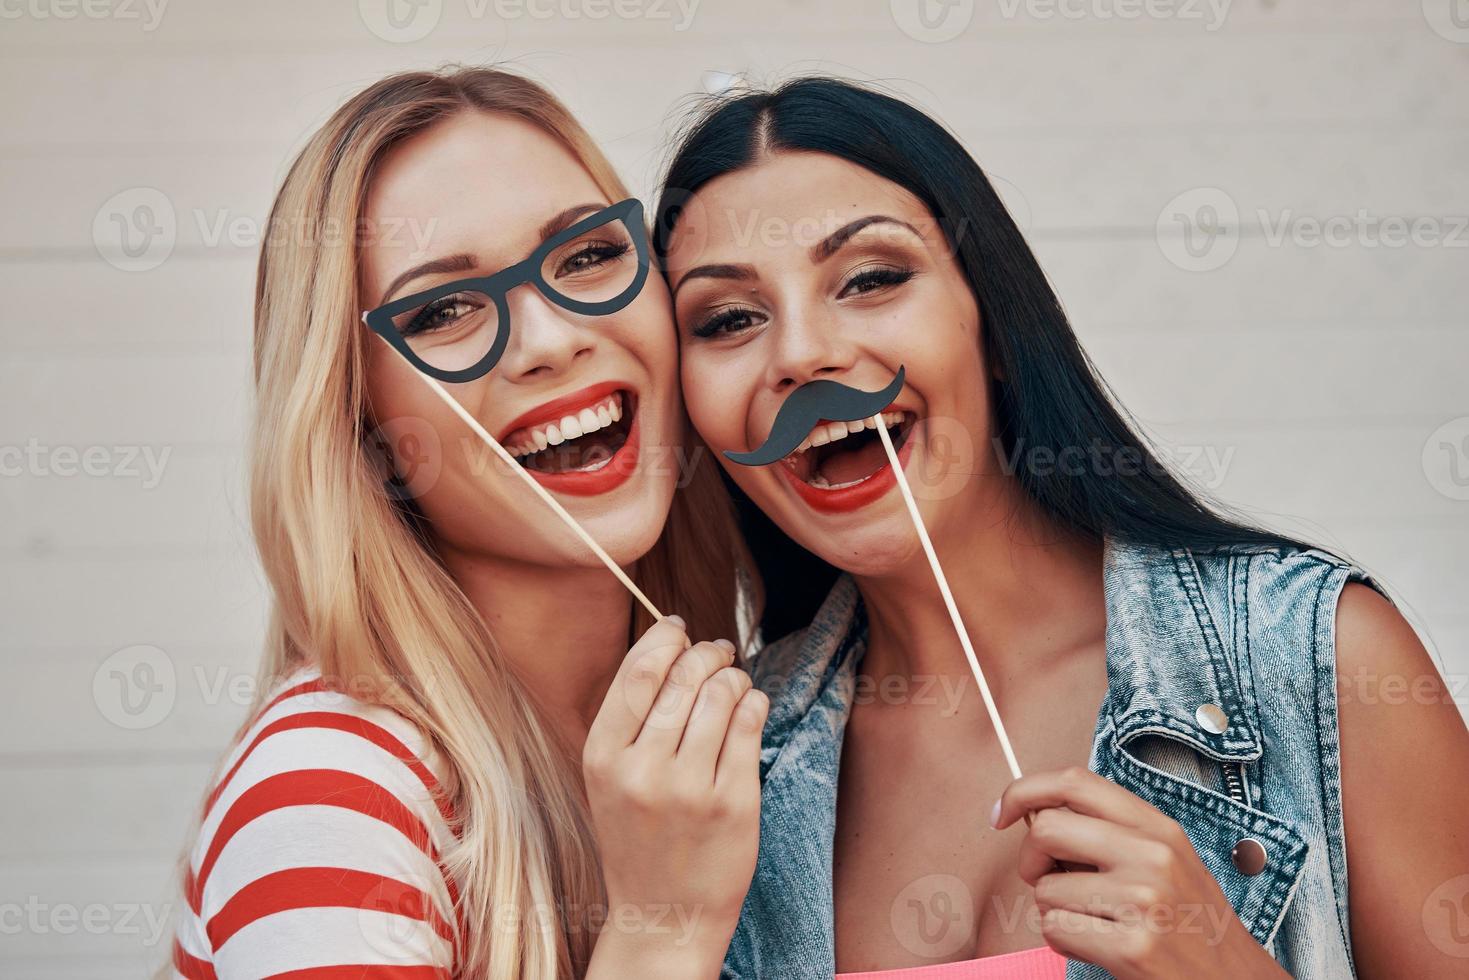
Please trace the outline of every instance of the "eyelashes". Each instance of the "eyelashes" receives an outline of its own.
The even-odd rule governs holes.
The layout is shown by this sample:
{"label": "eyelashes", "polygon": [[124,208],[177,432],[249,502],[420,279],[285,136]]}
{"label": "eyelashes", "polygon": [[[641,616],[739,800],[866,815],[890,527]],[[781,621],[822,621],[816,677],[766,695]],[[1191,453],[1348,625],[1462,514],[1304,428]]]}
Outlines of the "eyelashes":
{"label": "eyelashes", "polygon": [[631,245],[623,240],[615,242],[586,242],[574,252],[561,260],[556,267],[556,278],[581,273],[590,273],[606,263],[624,257],[631,249]]}
{"label": "eyelashes", "polygon": [[[866,296],[900,286],[913,279],[917,272],[913,267],[884,265],[866,267],[856,270],[844,280],[837,292],[838,300]],[[726,306],[705,314],[691,329],[692,336],[702,339],[737,333],[756,325],[755,321],[765,319],[766,314],[755,308],[746,306]]]}
{"label": "eyelashes", "polygon": [[850,277],[843,286],[838,296],[859,295],[872,292],[885,286],[901,285],[912,279],[916,272],[910,267],[899,267],[877,266],[859,270]]}
{"label": "eyelashes", "polygon": [[438,330],[444,330],[477,313],[486,306],[486,299],[471,292],[462,291],[435,300],[418,309],[401,329],[404,336],[413,336]]}
{"label": "eyelashes", "polygon": [[752,309],[739,307],[729,307],[715,311],[704,318],[692,328],[691,332],[694,337],[702,339],[711,337],[721,334],[737,332],[752,324],[747,323],[759,314]]}

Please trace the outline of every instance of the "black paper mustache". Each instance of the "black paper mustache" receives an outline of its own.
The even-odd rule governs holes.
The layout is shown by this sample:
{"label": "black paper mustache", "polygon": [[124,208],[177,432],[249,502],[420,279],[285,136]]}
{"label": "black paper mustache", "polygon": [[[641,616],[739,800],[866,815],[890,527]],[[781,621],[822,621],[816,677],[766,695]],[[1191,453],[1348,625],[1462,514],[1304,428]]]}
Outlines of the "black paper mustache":
{"label": "black paper mustache", "polygon": [[796,449],[819,421],[853,421],[872,417],[884,410],[897,396],[904,384],[905,369],[901,365],[893,380],[880,391],[869,392],[828,379],[812,380],[793,391],[782,404],[772,425],[770,434],[758,448],[744,453],[725,451],[724,455],[733,462],[751,466],[762,466],[778,461]]}

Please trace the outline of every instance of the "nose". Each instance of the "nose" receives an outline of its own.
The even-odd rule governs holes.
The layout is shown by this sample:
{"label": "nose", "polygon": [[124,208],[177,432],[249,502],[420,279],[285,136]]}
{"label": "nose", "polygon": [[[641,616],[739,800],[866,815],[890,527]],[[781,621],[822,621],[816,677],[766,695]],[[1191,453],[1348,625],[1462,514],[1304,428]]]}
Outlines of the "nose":
{"label": "nose", "polygon": [[553,304],[532,287],[524,286],[512,291],[505,299],[510,319],[511,335],[499,367],[505,378],[515,383],[541,382],[567,372],[573,365],[594,354],[599,336],[582,318]]}
{"label": "nose", "polygon": [[836,320],[820,305],[804,307],[785,316],[775,332],[775,352],[769,367],[769,383],[774,390],[782,393],[813,380],[849,371],[855,363],[855,347],[844,337]]}

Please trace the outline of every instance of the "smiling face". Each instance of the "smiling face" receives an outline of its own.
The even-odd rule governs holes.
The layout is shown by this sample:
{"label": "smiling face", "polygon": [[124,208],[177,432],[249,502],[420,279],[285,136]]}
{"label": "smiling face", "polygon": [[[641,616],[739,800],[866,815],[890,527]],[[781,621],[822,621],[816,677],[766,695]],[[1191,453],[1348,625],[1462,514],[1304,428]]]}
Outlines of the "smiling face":
{"label": "smiling face", "polygon": [[984,485],[998,477],[989,444],[988,378],[981,354],[978,306],[942,230],[922,202],[899,186],[839,157],[807,152],[778,152],[706,184],[688,201],[670,236],[666,266],[672,287],[681,349],[684,398],[690,418],[736,482],[793,539],[837,567],[861,575],[879,575],[915,558],[919,545],[873,422],[817,424],[796,452],[769,466],[749,467],[725,461],[723,451],[744,452],[763,444],[785,399],[807,382],[825,379],[873,392],[905,369],[905,384],[883,417],[933,538],[977,515]]}
{"label": "smiling face", "polygon": [[[668,293],[660,277],[650,276],[630,304],[607,315],[579,314],[553,302],[529,282],[509,290],[500,309],[475,291],[456,292],[396,320],[412,348],[436,367],[463,368],[488,351],[494,337],[508,329],[503,353],[489,374],[444,388],[545,486],[616,560],[630,564],[654,545],[667,516],[678,472],[669,462],[681,425]],[[381,159],[370,186],[363,216],[365,228],[381,230],[360,252],[359,303],[366,310],[467,277],[488,276],[523,260],[547,239],[612,202],[568,148],[542,129],[511,116],[466,111],[438,123],[395,146]],[[598,564],[560,521],[425,384],[425,378],[388,344],[369,334],[367,386],[371,409],[401,480],[432,524],[435,536],[448,547],[537,564]],[[623,282],[636,260],[626,226],[612,222],[553,249],[540,267],[547,284],[565,297],[594,299]],[[433,478],[420,478],[426,461]]]}

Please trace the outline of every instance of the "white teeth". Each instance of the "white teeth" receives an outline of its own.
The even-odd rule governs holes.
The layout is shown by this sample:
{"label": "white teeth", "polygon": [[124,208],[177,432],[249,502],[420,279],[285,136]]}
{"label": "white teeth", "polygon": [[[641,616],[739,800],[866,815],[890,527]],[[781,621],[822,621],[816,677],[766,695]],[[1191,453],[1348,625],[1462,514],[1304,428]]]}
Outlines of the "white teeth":
{"label": "white teeth", "polygon": [[[872,416],[862,420],[840,423],[830,423],[814,430],[810,439],[811,445],[818,445],[836,441],[849,435],[868,429],[875,430],[876,424]],[[882,413],[881,417],[886,426],[890,428],[900,425],[905,417],[901,412]],[[820,433],[825,433],[825,438],[817,438]]]}
{"label": "white teeth", "polygon": [[818,473],[813,475],[809,481],[810,485],[822,489],[835,490],[844,489],[866,481],[870,476],[838,484],[832,484],[827,481],[825,477]]}
{"label": "white teeth", "polygon": [[573,472],[595,472],[607,466],[612,460],[610,455],[591,463],[573,470]]}
{"label": "white teeth", "polygon": [[[872,416],[861,420],[855,420],[847,422],[832,422],[817,426],[785,459],[793,465],[796,457],[814,447],[825,445],[866,429],[875,430],[877,425]],[[880,415],[886,427],[891,428],[901,425],[905,417],[904,412],[885,412]]]}
{"label": "white teeth", "polygon": [[622,418],[621,393],[614,393],[596,405],[579,410],[576,414],[565,416],[551,424],[541,424],[530,430],[522,430],[523,441],[517,444],[527,453],[536,452],[582,436],[608,426]]}

